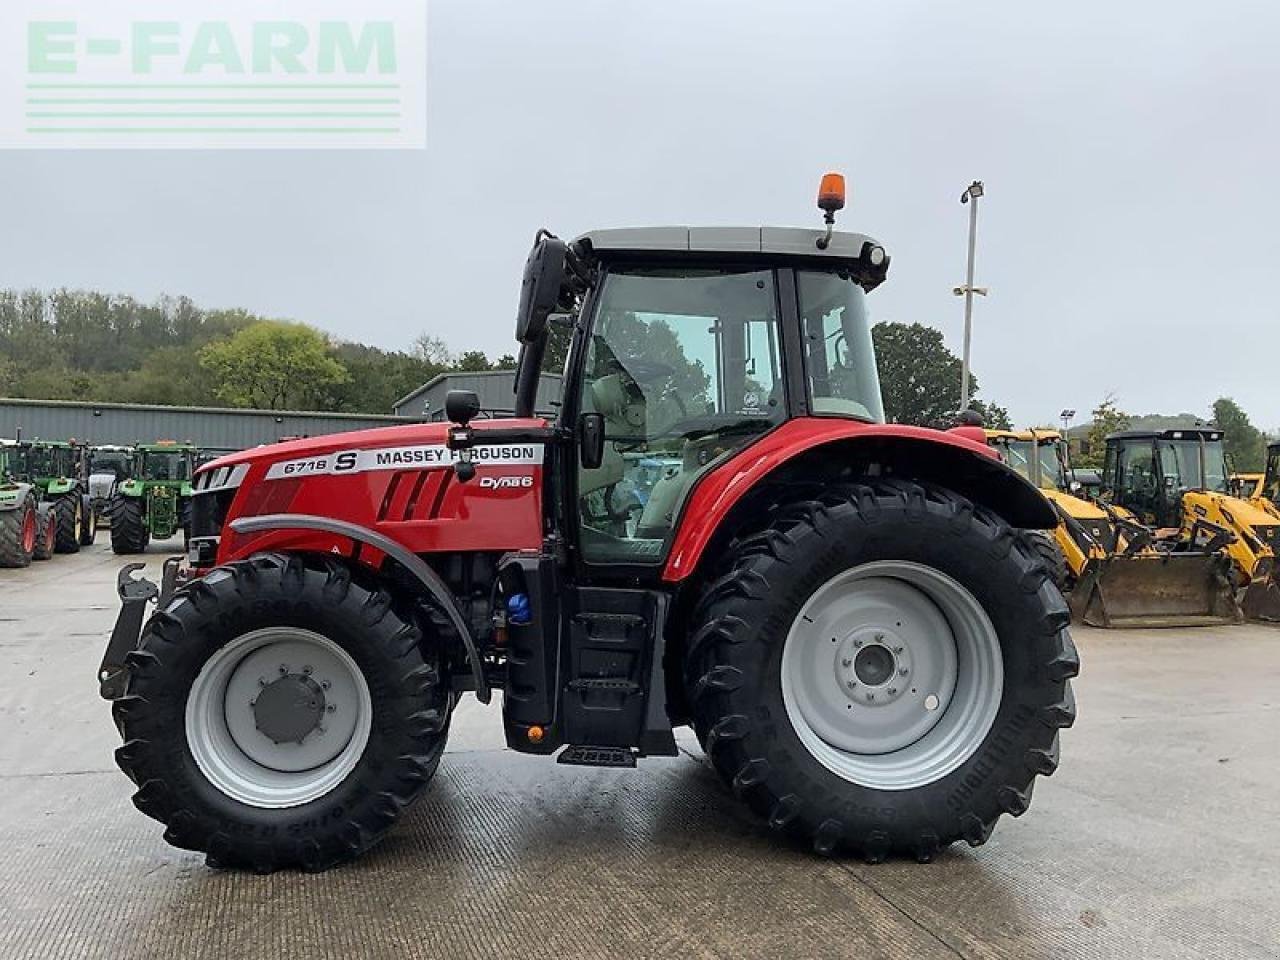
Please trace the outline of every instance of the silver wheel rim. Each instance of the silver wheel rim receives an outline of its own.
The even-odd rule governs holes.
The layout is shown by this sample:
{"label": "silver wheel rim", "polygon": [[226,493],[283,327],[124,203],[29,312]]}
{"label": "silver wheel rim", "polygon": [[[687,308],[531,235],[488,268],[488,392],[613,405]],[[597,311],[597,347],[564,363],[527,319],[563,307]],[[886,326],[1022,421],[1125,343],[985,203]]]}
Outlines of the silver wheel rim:
{"label": "silver wheel rim", "polygon": [[200,771],[222,793],[245,804],[262,808],[293,807],[318,799],[337,787],[355,768],[369,740],[373,706],[366,679],[350,655],[330,639],[312,631],[290,627],[270,627],[243,634],[220,648],[203,666],[188,695],[185,714],[187,744]]}
{"label": "silver wheel rim", "polygon": [[935,782],[960,766],[977,750],[991,729],[1002,698],[1004,673],[999,637],[982,607],[970,592],[946,574],[925,565],[904,561],[877,561],[844,571],[823,584],[805,603],[786,637],[781,666],[783,700],[790,723],[807,751],[830,771],[855,784],[887,790],[906,790]]}

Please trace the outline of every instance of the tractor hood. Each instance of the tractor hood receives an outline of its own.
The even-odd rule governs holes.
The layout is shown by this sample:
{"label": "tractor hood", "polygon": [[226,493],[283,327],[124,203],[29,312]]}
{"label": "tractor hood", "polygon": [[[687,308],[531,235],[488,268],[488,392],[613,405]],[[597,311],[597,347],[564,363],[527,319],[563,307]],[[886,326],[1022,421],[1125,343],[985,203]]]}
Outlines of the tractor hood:
{"label": "tractor hood", "polygon": [[[372,429],[293,440],[262,446],[221,457],[197,468],[194,485],[197,491],[216,486],[234,473],[244,476],[253,465],[265,465],[264,472],[253,471],[264,480],[386,468],[445,465],[454,459],[446,445],[449,422],[435,422]],[[540,418],[478,420],[471,424],[473,430],[542,428],[548,423]],[[481,463],[489,451],[503,449],[480,447],[475,452],[475,459]]]}

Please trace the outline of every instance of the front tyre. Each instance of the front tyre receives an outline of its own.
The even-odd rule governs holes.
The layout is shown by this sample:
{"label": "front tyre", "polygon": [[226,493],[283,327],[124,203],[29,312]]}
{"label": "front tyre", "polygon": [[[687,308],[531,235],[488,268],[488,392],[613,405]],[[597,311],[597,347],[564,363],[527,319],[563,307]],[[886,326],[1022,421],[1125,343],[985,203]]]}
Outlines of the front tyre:
{"label": "front tyre", "polygon": [[113,713],[125,744],[115,754],[120,767],[139,787],[133,801],[140,810],[167,825],[165,839],[176,846],[206,852],[209,864],[268,872],[288,866],[317,871],[356,857],[379,840],[433,777],[445,744],[450,702],[435,661],[436,636],[424,637],[425,619],[398,607],[391,596],[334,559],[263,555],[218,568],[188,585],[147,624],[138,649],[129,655],[130,680]]}
{"label": "front tyre", "polygon": [[687,672],[695,729],[717,772],[773,827],[801,838],[822,855],[850,851],[875,862],[895,853],[926,860],[957,839],[983,844],[1002,812],[1018,816],[1028,808],[1035,775],[1052,773],[1058,762],[1058,729],[1071,725],[1076,709],[1068,680],[1078,672],[1078,660],[1067,630],[1069,611],[1035,550],[1003,521],[942,487],[898,481],[879,481],[831,489],[818,499],[781,507],[768,529],[735,545],[728,571],[708,587],[694,614]]}
{"label": "front tyre", "polygon": [[118,555],[130,555],[145,552],[149,539],[149,532],[143,512],[143,504],[140,498],[116,494],[109,505],[111,522],[110,532],[112,551]]}

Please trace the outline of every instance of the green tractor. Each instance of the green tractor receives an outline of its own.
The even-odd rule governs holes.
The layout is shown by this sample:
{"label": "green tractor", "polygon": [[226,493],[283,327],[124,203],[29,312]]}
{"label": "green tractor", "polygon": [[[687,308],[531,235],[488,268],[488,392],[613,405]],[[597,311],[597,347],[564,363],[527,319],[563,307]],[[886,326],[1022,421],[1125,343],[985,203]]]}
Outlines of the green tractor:
{"label": "green tractor", "polygon": [[142,553],[151,539],[164,540],[183,530],[185,544],[188,535],[192,474],[198,451],[194,446],[170,441],[135,446],[132,475],[119,484],[109,506],[112,549],[117,555]]}
{"label": "green tractor", "polygon": [[38,510],[38,497],[32,485],[16,479],[16,444],[7,440],[0,440],[0,567],[17,568],[28,566],[34,558],[41,539],[41,515]]}
{"label": "green tractor", "polygon": [[96,530],[87,484],[87,445],[78,442],[36,440],[31,442],[19,442],[14,447],[17,479],[35,487],[40,503],[46,505],[52,514],[55,530],[55,551],[59,553],[74,553],[94,542]]}

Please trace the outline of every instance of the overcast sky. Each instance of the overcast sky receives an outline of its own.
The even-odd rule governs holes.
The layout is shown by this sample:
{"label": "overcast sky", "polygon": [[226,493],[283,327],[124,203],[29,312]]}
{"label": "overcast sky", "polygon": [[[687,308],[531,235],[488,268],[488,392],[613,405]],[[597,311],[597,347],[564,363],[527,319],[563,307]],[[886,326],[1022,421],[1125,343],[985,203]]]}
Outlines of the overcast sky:
{"label": "overcast sky", "polygon": [[1065,406],[1086,413],[1108,390],[1131,412],[1205,412],[1219,394],[1233,395],[1264,428],[1280,426],[1276,269],[1280,259],[1280,4],[1231,2],[954,3],[766,0],[430,0],[426,152],[8,152],[0,155],[0,286],[97,288],[150,299],[163,292],[305,321],[341,337],[401,349],[425,331],[461,349],[509,352],[521,265],[537,227],[570,236],[593,227],[654,223],[817,224],[816,182],[827,168],[845,171],[853,194],[840,225],[879,237],[894,258],[889,281],[872,296],[874,318],[935,325],[959,353],[963,306],[950,289],[963,280],[967,210],[957,198],[973,177],[987,182],[979,227],[978,283],[992,290],[976,307],[974,366],[985,396],[1006,404],[1019,423],[1052,421]]}

